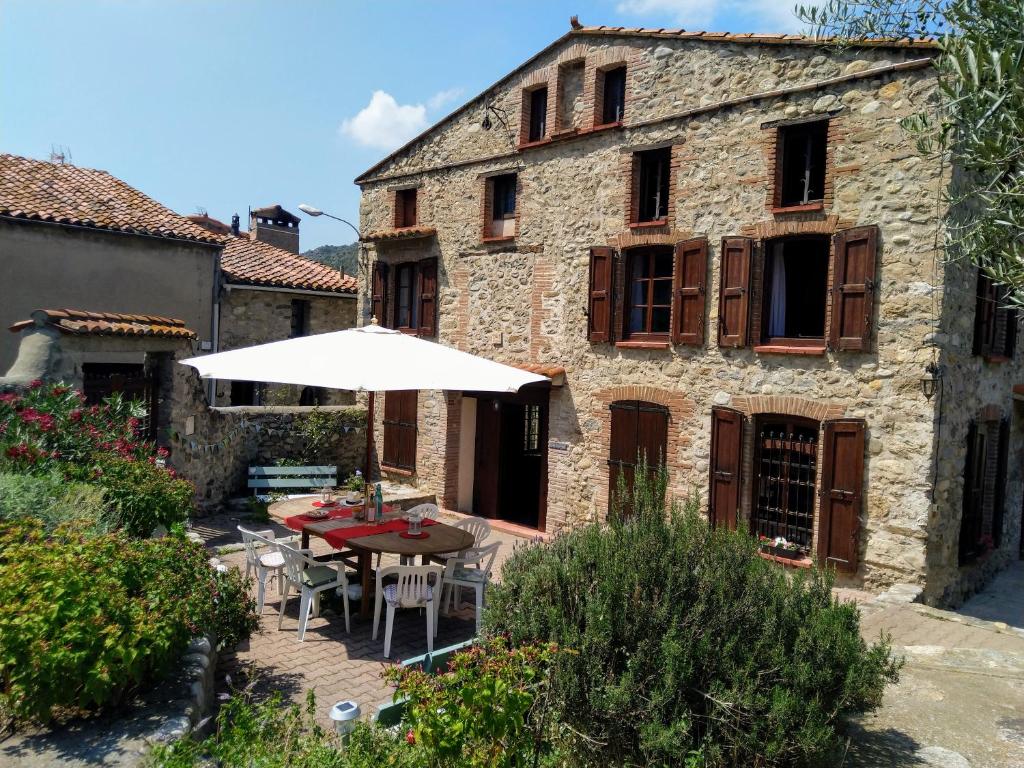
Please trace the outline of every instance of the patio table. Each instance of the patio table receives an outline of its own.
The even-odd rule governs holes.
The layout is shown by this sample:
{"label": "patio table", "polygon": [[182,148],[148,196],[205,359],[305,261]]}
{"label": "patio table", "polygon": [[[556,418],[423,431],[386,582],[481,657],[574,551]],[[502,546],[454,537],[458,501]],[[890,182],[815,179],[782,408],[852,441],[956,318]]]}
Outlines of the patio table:
{"label": "patio table", "polygon": [[[418,539],[404,538],[401,534],[401,510],[385,512],[378,532],[367,533],[367,521],[358,521],[349,516],[305,522],[294,518],[315,509],[312,504],[316,496],[275,502],[268,507],[269,514],[282,522],[289,518],[292,525],[301,525],[301,545],[304,549],[309,547],[310,536],[321,538],[336,549],[348,548],[356,557],[364,598],[360,602],[360,616],[365,619],[370,617],[373,555],[380,553],[394,554],[410,557],[420,556],[426,565],[430,555],[460,551],[473,546],[474,538],[470,532],[436,521],[428,520],[423,521],[426,537]],[[344,535],[345,528],[359,528],[358,535],[350,538]]]}

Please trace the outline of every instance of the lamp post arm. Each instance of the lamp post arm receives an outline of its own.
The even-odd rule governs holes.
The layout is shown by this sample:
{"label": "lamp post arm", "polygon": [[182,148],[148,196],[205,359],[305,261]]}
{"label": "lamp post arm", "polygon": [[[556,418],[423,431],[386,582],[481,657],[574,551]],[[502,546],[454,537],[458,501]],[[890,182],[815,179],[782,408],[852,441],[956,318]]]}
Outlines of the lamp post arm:
{"label": "lamp post arm", "polygon": [[336,220],[346,224],[356,232],[357,238],[361,239],[361,234],[357,227],[348,221],[327,212],[323,212],[322,215]]}

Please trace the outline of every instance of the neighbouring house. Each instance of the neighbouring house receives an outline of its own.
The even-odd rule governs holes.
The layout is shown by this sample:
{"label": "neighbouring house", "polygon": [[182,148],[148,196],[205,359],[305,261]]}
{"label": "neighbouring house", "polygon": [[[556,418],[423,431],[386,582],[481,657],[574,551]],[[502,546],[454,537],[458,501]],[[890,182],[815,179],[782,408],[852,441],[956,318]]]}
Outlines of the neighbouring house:
{"label": "neighbouring house", "polygon": [[220,255],[225,238],[200,227],[105,171],[0,154],[0,248],[4,275],[0,285],[0,321],[16,333],[0,334],[0,370],[12,378],[29,380],[37,375],[55,375],[81,386],[92,402],[116,390],[145,399],[151,406],[151,425],[169,419],[169,413],[157,414],[156,381],[168,358],[214,349],[216,334],[214,303],[220,283]]}
{"label": "neighbouring house", "polygon": [[371,267],[360,293],[361,322],[378,322],[550,376],[551,383],[508,396],[469,392],[388,393],[376,428],[381,470],[433,491],[445,506],[550,532],[606,517],[620,473],[630,483],[639,454],[666,466],[675,497],[698,493],[712,522],[797,544],[805,566],[812,557],[837,567],[842,582],[875,590],[899,581],[922,584],[929,602],[956,603],[1021,550],[1023,416],[1014,399],[1024,376],[1016,347],[1017,312],[1004,306],[1000,289],[941,251],[947,167],[919,153],[899,124],[936,97],[935,48],[929,41],[865,41],[839,49],[799,35],[756,35],[574,26],[571,31],[359,177],[362,229]]}
{"label": "neighbouring house", "polygon": [[[301,336],[350,328],[356,324],[356,279],[320,262],[299,255],[299,218],[277,205],[251,210],[249,232],[240,232],[237,214],[229,226],[205,214],[189,217],[191,221],[225,237],[226,242],[221,260],[222,287],[220,292],[218,329],[219,349],[223,351]],[[218,381],[216,387],[216,404],[223,406],[286,405],[339,405],[353,403],[353,394],[341,391],[246,382]]]}

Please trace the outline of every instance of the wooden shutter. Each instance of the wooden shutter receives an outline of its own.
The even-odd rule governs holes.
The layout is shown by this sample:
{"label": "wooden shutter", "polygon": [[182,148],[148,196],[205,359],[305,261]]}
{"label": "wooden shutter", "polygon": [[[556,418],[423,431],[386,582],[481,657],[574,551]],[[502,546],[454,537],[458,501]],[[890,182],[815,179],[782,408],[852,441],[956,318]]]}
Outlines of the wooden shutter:
{"label": "wooden shutter", "polygon": [[834,237],[834,260],[833,295],[830,336],[831,349],[865,351],[870,350],[872,335],[872,323],[877,253],[878,231],[876,226],[867,226],[840,231]]}
{"label": "wooden shutter", "polygon": [[371,284],[371,314],[377,321],[380,326],[388,327],[387,308],[387,285],[388,265],[376,260],[373,265]]}
{"label": "wooden shutter", "polygon": [[1001,543],[1005,510],[1006,490],[1009,453],[1010,419],[1002,419],[999,425],[997,466],[993,496],[991,535],[995,547],[999,547]]}
{"label": "wooden shutter", "polygon": [[977,273],[976,302],[976,309],[974,322],[973,354],[978,355],[987,355],[991,354],[994,333],[996,300],[995,287],[992,281],[979,269]]}
{"label": "wooden shutter", "polygon": [[700,346],[704,344],[704,325],[707,261],[707,238],[697,238],[676,243],[673,275],[672,342],[678,344]]}
{"label": "wooden shutter", "polygon": [[[618,490],[618,481],[620,473],[624,476],[626,488],[632,491],[637,463],[643,457],[651,469],[666,463],[668,427],[668,411],[664,406],[640,401],[617,401],[610,404],[609,494],[609,512],[612,507],[612,501]],[[622,511],[628,516],[632,511],[627,508]]]}
{"label": "wooden shutter", "polygon": [[963,563],[977,556],[980,551],[981,528],[983,516],[984,484],[984,469],[986,462],[986,448],[984,431],[979,429],[977,423],[972,421],[968,429],[962,507],[962,516],[959,537],[959,562]]}
{"label": "wooden shutter", "polygon": [[753,242],[750,238],[740,237],[727,237],[722,240],[720,263],[720,288],[719,299],[718,344],[722,347],[742,347],[747,345],[751,264]]}
{"label": "wooden shutter", "polygon": [[709,520],[713,526],[724,526],[730,530],[735,530],[737,525],[742,478],[742,448],[744,417],[741,412],[730,408],[712,407],[711,452],[709,494]]}
{"label": "wooden shutter", "polygon": [[614,249],[604,246],[590,248],[588,323],[587,339],[594,342],[606,342],[611,339],[613,310],[615,253]]}
{"label": "wooden shutter", "polygon": [[390,391],[385,394],[384,419],[383,423],[384,431],[383,464],[388,467],[412,472],[415,470],[418,392],[414,390],[402,391]]}
{"label": "wooden shutter", "polygon": [[821,498],[818,526],[818,556],[821,564],[834,566],[841,571],[856,572],[859,560],[859,535],[862,505],[865,434],[865,422],[861,418],[825,421],[822,449]]}
{"label": "wooden shutter", "polygon": [[419,303],[418,314],[419,320],[418,335],[428,337],[436,336],[437,294],[437,257],[423,260],[418,264],[419,280]]}

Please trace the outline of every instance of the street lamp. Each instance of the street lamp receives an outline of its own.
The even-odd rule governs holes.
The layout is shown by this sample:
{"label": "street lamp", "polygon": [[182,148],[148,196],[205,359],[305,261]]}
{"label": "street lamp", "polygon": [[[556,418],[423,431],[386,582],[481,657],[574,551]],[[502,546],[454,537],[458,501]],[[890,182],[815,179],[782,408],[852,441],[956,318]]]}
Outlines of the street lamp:
{"label": "street lamp", "polygon": [[358,238],[361,239],[361,235],[357,227],[356,227],[348,221],[329,213],[327,213],[313,206],[303,203],[298,206],[301,211],[312,217],[326,216],[346,224],[354,230]]}

